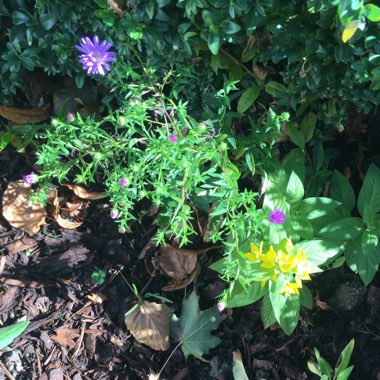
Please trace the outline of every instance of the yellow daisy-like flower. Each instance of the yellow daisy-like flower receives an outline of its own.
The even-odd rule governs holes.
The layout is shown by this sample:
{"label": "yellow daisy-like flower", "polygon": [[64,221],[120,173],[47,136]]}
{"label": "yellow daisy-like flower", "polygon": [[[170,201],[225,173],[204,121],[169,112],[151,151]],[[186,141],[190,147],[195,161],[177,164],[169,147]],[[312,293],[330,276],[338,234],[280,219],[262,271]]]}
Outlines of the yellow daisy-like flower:
{"label": "yellow daisy-like flower", "polygon": [[253,262],[259,261],[262,254],[263,246],[264,242],[262,241],[261,240],[259,247],[252,243],[250,243],[250,252],[245,254],[244,256],[250,261]]}
{"label": "yellow daisy-like flower", "polygon": [[287,273],[293,271],[297,268],[298,261],[298,257],[295,255],[292,256],[285,253],[279,250],[278,255],[278,263],[279,267],[282,272]]}
{"label": "yellow daisy-like flower", "polygon": [[260,265],[261,267],[269,269],[274,267],[276,264],[277,259],[277,255],[272,246],[270,246],[269,250],[264,254],[261,256],[262,264]]}
{"label": "yellow daisy-like flower", "polygon": [[280,292],[281,294],[284,293],[285,293],[287,297],[288,297],[294,294],[299,295],[299,291],[298,289],[302,287],[302,282],[300,287],[299,284],[295,283],[287,282],[284,287]]}

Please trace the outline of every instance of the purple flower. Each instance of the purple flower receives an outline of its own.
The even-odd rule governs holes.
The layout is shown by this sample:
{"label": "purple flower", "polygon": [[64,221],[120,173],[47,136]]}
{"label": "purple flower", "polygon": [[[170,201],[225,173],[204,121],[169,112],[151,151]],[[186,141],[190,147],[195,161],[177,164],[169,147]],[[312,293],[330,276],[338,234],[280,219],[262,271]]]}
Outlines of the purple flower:
{"label": "purple flower", "polygon": [[129,182],[127,178],[121,178],[119,181],[119,182],[122,187],[124,187],[128,186]]}
{"label": "purple flower", "polygon": [[223,302],[219,302],[217,305],[217,309],[220,314],[225,308],[225,304]]}
{"label": "purple flower", "polygon": [[173,134],[174,135],[170,135],[169,137],[169,141],[173,143],[177,142],[178,140],[178,136]]}
{"label": "purple flower", "polygon": [[69,112],[67,115],[67,120],[71,122],[75,120],[75,115],[73,113]]}
{"label": "purple flower", "polygon": [[76,49],[84,54],[81,55],[79,59],[83,66],[83,70],[87,70],[87,74],[98,74],[104,76],[106,71],[110,71],[111,69],[108,62],[112,62],[116,60],[115,57],[116,53],[107,51],[112,45],[103,40],[100,44],[98,36],[94,36],[92,42],[89,37],[85,37],[81,39],[81,45],[75,45]]}
{"label": "purple flower", "polygon": [[274,209],[274,210],[270,212],[269,219],[269,221],[275,224],[283,224],[285,220],[286,216],[285,213],[278,209]]}
{"label": "purple flower", "polygon": [[29,173],[31,174],[23,175],[22,178],[25,184],[30,185],[31,185],[35,184],[38,180],[38,176],[33,172]]}
{"label": "purple flower", "polygon": [[118,215],[118,211],[116,210],[112,210],[110,214],[110,215],[112,219],[116,219],[116,218]]}

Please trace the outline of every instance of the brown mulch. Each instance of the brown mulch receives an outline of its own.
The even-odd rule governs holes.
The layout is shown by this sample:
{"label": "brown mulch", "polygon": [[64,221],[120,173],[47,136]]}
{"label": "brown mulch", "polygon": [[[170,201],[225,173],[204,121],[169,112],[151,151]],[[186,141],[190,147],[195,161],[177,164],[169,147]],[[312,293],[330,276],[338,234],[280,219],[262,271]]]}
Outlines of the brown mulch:
{"label": "brown mulch", "polygon": [[[152,259],[159,249],[144,250],[154,234],[154,228],[148,222],[136,223],[126,234],[119,234],[116,224],[110,219],[107,200],[91,201],[85,223],[76,230],[65,230],[50,220],[37,235],[30,237],[10,225],[0,217],[0,325],[7,326],[24,316],[31,322],[26,331],[9,347],[0,352],[0,379],[83,380],[148,379],[149,374],[160,370],[177,344],[173,342],[166,352],[154,350],[136,341],[124,325],[124,313],[134,305],[135,298],[126,281],[142,290],[147,284],[147,291],[165,296],[175,302],[170,306],[179,314],[183,296],[191,291],[195,285],[172,292],[163,292],[161,287],[169,282],[168,277],[154,270]],[[260,318],[260,305],[256,304],[240,309],[227,310],[225,319],[215,334],[223,340],[207,357],[208,363],[190,357],[186,361],[181,350],[176,350],[162,372],[162,379],[185,380],[232,380],[232,351],[240,349],[249,379],[315,379],[307,369],[307,360],[311,359],[313,347],[318,347],[322,356],[334,365],[343,347],[354,337],[355,347],[351,362],[355,367],[351,379],[380,379],[380,273],[352,308],[343,306],[336,299],[341,283],[358,281],[348,269],[340,268],[328,271],[317,279],[314,286],[315,305],[312,311],[302,311],[298,327],[291,336],[286,336],[276,325],[264,331]],[[216,273],[207,268],[222,253],[216,249],[204,254],[201,261],[202,269],[196,283],[202,309],[213,305],[223,286]],[[24,157],[10,148],[0,153],[0,197],[10,181],[17,179],[32,169]],[[101,286],[93,285],[90,274],[98,268],[107,270],[107,282]],[[346,141],[353,161],[362,153],[359,141],[352,150],[353,139],[351,135]],[[360,157],[364,167],[366,158]],[[338,168],[342,158],[336,160]]]}

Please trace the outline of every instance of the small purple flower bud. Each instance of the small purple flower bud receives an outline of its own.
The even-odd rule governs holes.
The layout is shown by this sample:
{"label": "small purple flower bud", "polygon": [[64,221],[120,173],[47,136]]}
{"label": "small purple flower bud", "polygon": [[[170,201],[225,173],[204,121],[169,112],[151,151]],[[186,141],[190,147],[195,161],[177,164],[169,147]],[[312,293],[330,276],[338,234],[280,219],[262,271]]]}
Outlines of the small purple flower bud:
{"label": "small purple flower bud", "polygon": [[173,143],[177,142],[178,140],[178,136],[173,134],[174,135],[170,135],[169,137],[169,141]]}
{"label": "small purple flower bud", "polygon": [[75,120],[75,115],[73,113],[69,112],[67,115],[67,119],[70,123],[71,122]]}
{"label": "small purple flower bud", "polygon": [[124,234],[126,231],[127,230],[123,227],[120,227],[118,230],[119,234]]}
{"label": "small purple flower bud", "polygon": [[286,218],[286,217],[285,213],[278,209],[274,209],[274,210],[270,212],[269,219],[269,221],[275,224],[283,224]]}
{"label": "small purple flower bud", "polygon": [[112,219],[116,219],[118,215],[118,211],[116,210],[112,210],[110,214],[110,215]]}
{"label": "small purple flower bud", "polygon": [[23,175],[22,178],[25,184],[30,185],[30,186],[34,184],[38,181],[38,176],[33,172],[31,172],[31,173],[27,175]]}
{"label": "small purple flower bud", "polygon": [[122,187],[124,187],[128,186],[129,183],[128,179],[123,177],[123,178],[120,179],[119,182]]}
{"label": "small purple flower bud", "polygon": [[30,208],[34,205],[33,204],[29,199],[26,203],[26,205],[29,209]]}
{"label": "small purple flower bud", "polygon": [[219,302],[217,305],[217,309],[219,313],[223,312],[223,311],[225,308],[225,304],[223,302]]}

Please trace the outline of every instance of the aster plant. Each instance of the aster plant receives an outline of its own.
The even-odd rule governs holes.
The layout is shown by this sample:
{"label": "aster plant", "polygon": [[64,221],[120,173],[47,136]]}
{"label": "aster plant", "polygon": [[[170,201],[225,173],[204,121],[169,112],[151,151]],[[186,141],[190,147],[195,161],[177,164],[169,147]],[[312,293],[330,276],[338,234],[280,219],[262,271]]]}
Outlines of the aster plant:
{"label": "aster plant", "polygon": [[79,56],[79,61],[83,64],[83,69],[87,71],[87,74],[98,75],[104,76],[106,72],[111,70],[109,63],[115,61],[116,53],[108,50],[111,48],[112,44],[105,41],[100,42],[99,37],[95,35],[92,40],[88,37],[82,38],[80,45],[75,45],[76,49],[83,54]]}

